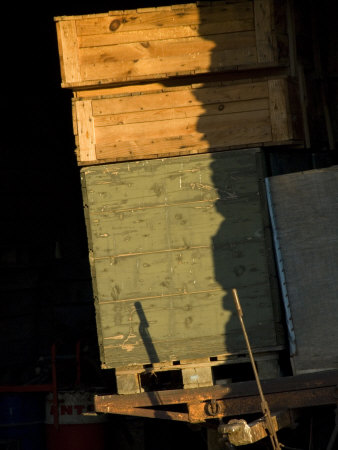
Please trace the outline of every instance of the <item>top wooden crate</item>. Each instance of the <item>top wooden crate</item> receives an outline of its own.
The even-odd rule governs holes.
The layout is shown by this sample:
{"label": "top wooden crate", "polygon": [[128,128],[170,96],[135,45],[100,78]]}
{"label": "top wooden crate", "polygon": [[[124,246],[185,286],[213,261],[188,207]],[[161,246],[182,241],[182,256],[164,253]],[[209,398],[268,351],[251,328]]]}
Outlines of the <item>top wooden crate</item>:
{"label": "top wooden crate", "polygon": [[282,8],[273,6],[277,3],[273,0],[233,0],[222,2],[207,2],[205,6],[189,4],[121,11],[115,11],[102,14],[55,17],[56,22],[63,87],[72,88],[114,84],[146,80],[153,80],[186,75],[211,73],[283,65],[287,65],[287,41],[286,28]]}

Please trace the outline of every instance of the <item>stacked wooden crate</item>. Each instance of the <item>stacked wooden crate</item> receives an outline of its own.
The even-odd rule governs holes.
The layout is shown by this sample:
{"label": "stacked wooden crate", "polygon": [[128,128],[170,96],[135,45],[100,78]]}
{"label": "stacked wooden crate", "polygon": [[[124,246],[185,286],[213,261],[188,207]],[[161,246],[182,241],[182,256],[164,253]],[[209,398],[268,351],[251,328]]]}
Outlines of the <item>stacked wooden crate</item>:
{"label": "stacked wooden crate", "polygon": [[[73,119],[77,158],[81,173],[102,365],[107,368],[116,368],[119,393],[138,392],[150,385],[147,373],[178,372],[183,387],[210,385],[215,381],[215,366],[249,362],[243,354],[245,347],[229,293],[232,287],[239,287],[257,360],[263,362],[262,376],[274,376],[265,368],[276,367],[276,352],[281,348],[280,317],[276,300],[266,208],[262,189],[263,167],[258,147],[278,145],[302,145],[302,134],[296,97],[297,85],[288,73],[288,44],[284,2],[269,0],[232,0],[223,2],[177,5],[93,15],[56,18],[63,87],[73,89]],[[234,378],[234,371],[221,373],[223,378]]]}

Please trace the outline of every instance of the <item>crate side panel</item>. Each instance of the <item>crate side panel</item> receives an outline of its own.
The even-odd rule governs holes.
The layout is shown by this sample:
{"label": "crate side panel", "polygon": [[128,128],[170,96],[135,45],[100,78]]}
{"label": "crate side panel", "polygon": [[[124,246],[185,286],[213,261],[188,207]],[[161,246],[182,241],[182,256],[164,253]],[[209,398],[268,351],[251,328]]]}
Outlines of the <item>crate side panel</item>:
{"label": "crate side panel", "polygon": [[[155,156],[180,155],[181,152],[190,153],[202,153],[208,151],[231,148],[231,146],[245,146],[289,141],[294,137],[289,122],[288,95],[287,82],[283,80],[256,80],[250,82],[240,81],[224,86],[220,83],[207,83],[194,87],[188,85],[175,88],[151,91],[142,91],[143,86],[139,86],[139,96],[135,92],[112,95],[113,90],[109,90],[110,95],[74,100],[75,104],[87,104],[91,101],[91,116],[85,116],[86,123],[77,125],[78,130],[91,130],[90,133],[82,133],[84,137],[79,142],[80,148],[78,153],[87,157],[89,145],[94,150],[97,162],[104,160],[118,161],[122,159],[126,160],[145,159]],[[84,158],[83,163],[94,162]],[[283,120],[282,125],[278,125],[281,116]],[[78,113],[78,120],[83,120]],[[274,88],[269,88],[270,83]]]}
{"label": "crate side panel", "polygon": [[101,337],[105,362],[110,368],[135,363],[143,363],[205,356],[242,351],[245,347],[230,293],[233,286],[237,287],[241,295],[254,347],[271,347],[276,345],[275,321],[271,302],[261,203],[256,165],[256,149],[192,156],[88,167],[82,171],[86,178],[88,204],[93,254],[91,264],[95,267],[97,300],[96,306],[99,310]]}
{"label": "crate side panel", "polygon": [[[240,2],[215,2],[207,6],[183,5],[179,8],[151,8],[140,11],[122,11],[114,13],[56,18],[58,38],[60,42],[59,51],[62,64],[62,74],[63,86],[72,88],[122,83],[138,80],[165,79],[175,76],[241,70],[249,66],[256,67],[271,65],[286,64],[278,57],[277,46],[280,34],[275,26],[275,18],[272,0],[251,0]],[[76,33],[69,37],[67,33],[61,33],[59,24],[69,28],[71,24]],[[71,60],[71,54],[76,58],[76,62]],[[69,47],[72,51],[65,54]]]}

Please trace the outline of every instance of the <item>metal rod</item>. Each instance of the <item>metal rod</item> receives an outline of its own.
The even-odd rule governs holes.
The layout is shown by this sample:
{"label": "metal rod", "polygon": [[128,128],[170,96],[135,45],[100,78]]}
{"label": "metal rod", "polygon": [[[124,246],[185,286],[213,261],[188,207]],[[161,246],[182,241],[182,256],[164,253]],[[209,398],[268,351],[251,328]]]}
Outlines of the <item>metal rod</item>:
{"label": "metal rod", "polygon": [[257,370],[246,329],[243,318],[243,313],[237,291],[237,289],[232,289],[233,298],[241,325],[243,333],[246,343],[250,359],[252,366],[258,389],[261,400],[261,406],[263,414],[264,414],[272,445],[274,450],[280,450],[281,448],[272,420],[270,410],[268,404],[265,399]]}

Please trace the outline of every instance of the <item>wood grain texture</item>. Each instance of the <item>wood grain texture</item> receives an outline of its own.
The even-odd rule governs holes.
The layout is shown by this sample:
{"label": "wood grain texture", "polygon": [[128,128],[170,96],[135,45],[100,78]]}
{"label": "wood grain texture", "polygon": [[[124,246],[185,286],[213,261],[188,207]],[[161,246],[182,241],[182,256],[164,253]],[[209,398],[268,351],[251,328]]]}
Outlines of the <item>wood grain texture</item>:
{"label": "wood grain texture", "polygon": [[283,264],[287,291],[296,340],[296,352],[292,359],[295,374],[338,367],[337,345],[338,341],[337,323],[338,319],[337,297],[338,255],[337,245],[338,239],[337,225],[338,215],[338,167],[290,174],[269,178],[274,219],[276,223],[276,231],[280,246],[281,258]]}
{"label": "wood grain texture", "polygon": [[290,108],[289,105],[287,80],[280,79],[276,80],[268,80],[269,95],[270,113],[271,120],[272,136],[274,141],[286,141],[293,138]]}
{"label": "wood grain texture", "polygon": [[286,79],[257,79],[251,80],[240,80],[225,84],[221,82],[208,82],[192,85],[180,85],[160,88],[159,83],[132,86],[130,90],[126,87],[110,88],[106,92],[101,89],[97,97],[89,97],[87,92],[82,97],[74,99],[78,123],[73,128],[79,139],[79,162],[91,164],[103,160],[117,161],[122,159],[131,160],[174,155],[185,153],[200,153],[217,150],[223,150],[232,146],[241,145],[285,143],[291,141],[295,136],[293,130],[293,118],[297,112],[290,110],[288,84]]}
{"label": "wood grain texture", "polygon": [[83,101],[79,101],[75,103],[75,113],[77,121],[77,125],[76,129],[79,141],[79,156],[82,161],[91,161],[96,158],[95,147],[95,133],[93,120],[92,107],[92,103],[88,100]]}
{"label": "wood grain texture", "polygon": [[254,7],[255,25],[257,45],[257,54],[258,62],[267,62],[272,63],[275,59],[275,52],[273,38],[274,38],[273,31],[273,2],[270,0],[254,0]]}
{"label": "wood grain texture", "polygon": [[130,364],[188,359],[220,354],[241,352],[246,348],[230,295],[231,287],[237,286],[241,296],[254,348],[275,347],[277,343],[264,236],[264,227],[256,164],[257,149],[230,152],[87,167],[81,170],[81,177],[86,195],[86,218],[95,290],[101,357],[104,367],[120,367]]}
{"label": "wood grain texture", "polygon": [[[60,42],[59,52],[63,67],[62,74],[62,86],[75,88],[89,86],[98,86],[144,80],[155,80],[177,76],[230,71],[279,63],[276,49],[279,33],[275,37],[274,18],[271,0],[251,0],[240,2],[216,2],[207,6],[199,6],[195,4],[180,5],[180,8],[147,8],[140,10],[114,12],[96,15],[61,17],[56,18],[58,38]],[[72,34],[60,32],[71,28]],[[71,60],[72,54],[75,59]]]}
{"label": "wood grain texture", "polygon": [[63,80],[67,80],[68,83],[76,84],[77,82],[81,81],[80,68],[79,53],[76,29],[75,20],[60,22],[56,24],[57,28],[58,48],[60,57],[61,75]]}

